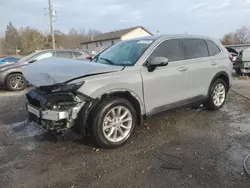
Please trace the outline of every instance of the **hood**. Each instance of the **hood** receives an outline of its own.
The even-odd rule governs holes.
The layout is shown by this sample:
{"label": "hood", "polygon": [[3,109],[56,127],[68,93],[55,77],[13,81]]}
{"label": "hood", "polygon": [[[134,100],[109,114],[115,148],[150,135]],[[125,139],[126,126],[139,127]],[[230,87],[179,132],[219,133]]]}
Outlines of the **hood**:
{"label": "hood", "polygon": [[6,70],[9,69],[22,67],[28,64],[22,63],[6,63],[8,64],[4,64],[0,65],[0,69]]}
{"label": "hood", "polygon": [[22,69],[23,74],[29,83],[36,87],[52,85],[65,82],[72,79],[93,74],[97,74],[122,70],[124,67],[120,66],[107,65],[93,62],[77,60],[74,60],[62,58],[45,58],[47,59],[40,60],[27,66]]}

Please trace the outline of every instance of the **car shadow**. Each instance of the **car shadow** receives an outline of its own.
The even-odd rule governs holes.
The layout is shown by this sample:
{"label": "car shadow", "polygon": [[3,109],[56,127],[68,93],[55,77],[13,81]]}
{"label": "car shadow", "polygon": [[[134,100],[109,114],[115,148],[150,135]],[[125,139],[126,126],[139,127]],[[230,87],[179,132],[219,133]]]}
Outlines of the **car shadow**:
{"label": "car shadow", "polygon": [[72,131],[68,131],[67,133],[59,134],[57,134],[54,132],[42,130],[40,133],[33,136],[34,139],[39,142],[49,142],[53,143],[62,142],[72,142],[83,145],[90,147],[94,147],[95,145],[94,141],[93,140],[90,136],[86,136],[84,137],[77,134]]}

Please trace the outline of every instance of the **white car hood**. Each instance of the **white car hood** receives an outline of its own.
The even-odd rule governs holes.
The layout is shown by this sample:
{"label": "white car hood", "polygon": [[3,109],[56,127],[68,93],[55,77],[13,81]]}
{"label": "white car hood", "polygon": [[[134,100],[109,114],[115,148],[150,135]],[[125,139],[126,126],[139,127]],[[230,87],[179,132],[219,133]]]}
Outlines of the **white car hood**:
{"label": "white car hood", "polygon": [[83,76],[86,76],[90,74],[95,74],[111,72],[122,70],[123,68],[122,66],[118,66],[108,65],[92,62],[79,60],[74,60],[62,58],[45,58],[47,59],[40,60],[22,68],[23,74],[27,81],[34,86],[38,87],[42,86],[46,86],[65,82],[69,80]]}

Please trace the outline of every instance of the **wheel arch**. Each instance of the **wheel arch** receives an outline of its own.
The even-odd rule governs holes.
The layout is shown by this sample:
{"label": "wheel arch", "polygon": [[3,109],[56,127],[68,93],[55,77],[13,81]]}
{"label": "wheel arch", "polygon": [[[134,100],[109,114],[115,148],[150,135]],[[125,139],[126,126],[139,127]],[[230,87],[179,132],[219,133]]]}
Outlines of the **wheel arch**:
{"label": "wheel arch", "polygon": [[120,97],[125,99],[129,101],[134,107],[137,113],[137,121],[140,126],[143,122],[143,116],[145,113],[144,107],[140,99],[134,92],[127,90],[113,90],[115,91],[108,92],[103,94],[100,98],[98,103],[108,98],[116,97]]}
{"label": "wheel arch", "polygon": [[228,91],[230,87],[229,77],[228,73],[224,71],[221,71],[219,72],[215,75],[210,83],[208,90],[208,95],[209,97],[209,92],[212,86],[212,84],[216,81],[214,80],[220,79],[224,80],[226,82],[227,86],[226,90],[227,88],[227,92]]}
{"label": "wheel arch", "polygon": [[3,80],[3,82],[6,86],[7,77],[14,74],[19,74],[23,75],[24,74],[20,71],[12,71],[14,72],[10,71],[12,72],[8,72],[4,75]]}

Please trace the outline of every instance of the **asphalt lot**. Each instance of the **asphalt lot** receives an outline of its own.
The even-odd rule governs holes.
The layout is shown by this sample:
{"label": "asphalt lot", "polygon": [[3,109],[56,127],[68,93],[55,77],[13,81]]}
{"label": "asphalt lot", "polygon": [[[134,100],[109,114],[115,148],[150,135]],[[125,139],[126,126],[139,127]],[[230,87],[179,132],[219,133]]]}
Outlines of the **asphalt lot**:
{"label": "asphalt lot", "polygon": [[[142,126],[137,128],[128,144],[120,148],[113,150],[96,149],[89,143],[84,140],[79,140],[72,136],[61,138],[57,141],[51,136],[44,133],[37,125],[26,123],[25,101],[24,92],[12,93],[0,91],[0,188],[7,188],[30,188],[39,187],[57,188],[100,187],[104,188],[123,187],[140,187],[145,188],[149,187],[166,188],[170,187],[179,188],[199,187],[204,188],[235,188],[250,188],[250,177],[243,171],[243,160],[250,151],[250,119],[249,115],[250,109],[250,101],[230,91],[225,105],[220,111],[213,111],[186,109],[170,112],[164,116],[150,119]],[[233,86],[234,90],[250,98],[250,81],[235,80]]]}

